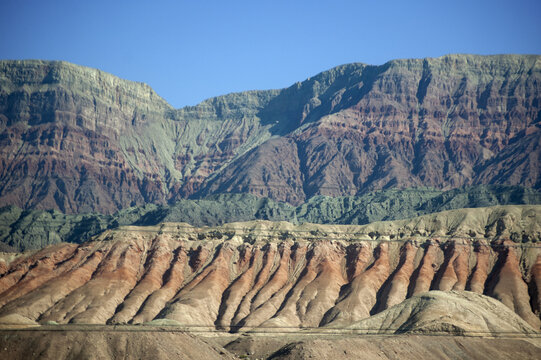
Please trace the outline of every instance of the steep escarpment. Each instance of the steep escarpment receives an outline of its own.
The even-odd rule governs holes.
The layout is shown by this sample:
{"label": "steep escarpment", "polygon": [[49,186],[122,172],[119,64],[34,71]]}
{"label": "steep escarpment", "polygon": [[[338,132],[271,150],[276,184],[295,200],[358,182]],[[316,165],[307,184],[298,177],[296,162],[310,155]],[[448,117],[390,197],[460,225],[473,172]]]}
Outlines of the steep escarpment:
{"label": "steep escarpment", "polygon": [[[282,96],[292,98],[295,94],[310,94],[311,98],[293,119],[297,129],[280,138],[268,140],[265,151],[259,148],[247,153],[210,180],[202,193],[242,191],[277,198],[273,193],[280,191],[280,199],[297,203],[318,194],[331,195],[351,195],[372,189],[429,186],[448,188],[479,183],[520,184],[533,187],[539,187],[540,62],[538,57],[506,57],[447,56],[436,59],[392,61],[382,66],[348,65],[322,73],[280,94],[271,103],[279,102]],[[282,166],[296,171],[294,176],[285,175]],[[298,190],[301,183],[303,192],[300,199]],[[271,159],[280,159],[278,164]]]}
{"label": "steep escarpment", "polygon": [[[163,128],[164,114],[171,107],[147,85],[126,81],[100,71],[61,62],[31,61],[2,61],[0,65],[0,125],[2,133],[0,144],[1,157],[0,170],[2,203],[28,208],[54,208],[67,213],[96,211],[107,212],[133,204],[163,199],[163,173],[168,164],[156,156],[158,150],[153,144],[158,142],[154,135],[159,136],[155,129]],[[159,142],[162,148],[174,146],[165,137]],[[137,135],[144,131],[150,134],[143,138]],[[155,174],[160,167],[162,174]]]}
{"label": "steep escarpment", "polygon": [[317,195],[341,196],[362,194],[370,190],[427,186],[445,189],[477,184],[508,184],[539,188],[539,165],[541,70],[539,56],[492,56],[450,55],[435,59],[397,60],[378,66],[352,64],[336,67],[283,90],[253,91],[212,98],[196,106],[175,110],[146,85],[122,80],[103,72],[62,62],[28,61],[1,61],[0,71],[0,204],[17,206],[24,209],[56,209],[66,213],[96,212],[109,213],[134,205],[171,202],[191,196],[199,197],[219,193],[248,193],[298,205]]}
{"label": "steep escarpment", "polygon": [[[405,220],[364,225],[323,225],[260,221],[228,224],[212,228],[195,228],[185,223],[166,223],[153,227],[126,227],[107,231],[92,241],[80,245],[60,244],[26,255],[7,255],[0,263],[0,323],[17,317],[26,321],[86,324],[168,323],[195,329],[219,329],[231,331],[255,331],[259,329],[284,331],[321,327],[332,329],[348,328],[388,309],[393,309],[407,299],[417,299],[429,290],[454,291],[469,291],[494,298],[512,314],[517,313],[517,324],[540,329],[538,285],[541,231],[540,206],[509,206],[448,211]],[[531,234],[526,242],[512,242],[509,235],[522,232]],[[389,315],[381,315],[384,323],[402,321],[391,317],[406,312],[395,310]],[[416,303],[406,308],[419,313],[420,304]],[[465,322],[457,317],[455,325]],[[380,331],[384,325],[374,325]]]}

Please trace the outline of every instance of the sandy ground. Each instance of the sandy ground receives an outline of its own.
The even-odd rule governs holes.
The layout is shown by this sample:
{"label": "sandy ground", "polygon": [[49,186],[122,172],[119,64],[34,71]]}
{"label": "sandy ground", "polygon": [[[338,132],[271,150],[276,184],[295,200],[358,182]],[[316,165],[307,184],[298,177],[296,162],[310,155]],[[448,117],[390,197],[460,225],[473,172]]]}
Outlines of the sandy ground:
{"label": "sandy ground", "polygon": [[541,359],[541,336],[537,335],[530,336],[490,338],[451,336],[404,335],[384,336],[380,335],[320,334],[277,333],[273,334],[234,334],[215,332],[188,333],[168,327],[62,325],[64,326],[47,326],[12,329],[0,329],[0,359],[232,359],[236,358],[249,359],[486,359],[494,360],[503,359]]}

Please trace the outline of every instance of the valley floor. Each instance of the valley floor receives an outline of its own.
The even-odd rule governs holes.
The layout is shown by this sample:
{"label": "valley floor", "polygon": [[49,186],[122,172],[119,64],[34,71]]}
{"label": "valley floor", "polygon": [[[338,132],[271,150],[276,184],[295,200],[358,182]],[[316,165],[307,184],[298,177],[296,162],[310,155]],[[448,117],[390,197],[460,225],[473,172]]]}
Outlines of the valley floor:
{"label": "valley floor", "polygon": [[541,335],[524,335],[493,337],[484,337],[437,335],[390,335],[316,334],[312,333],[234,334],[220,332],[194,333],[181,331],[173,327],[78,325],[48,325],[36,327],[13,329],[0,329],[0,357],[6,359],[236,359],[378,359],[539,359],[541,355]]}

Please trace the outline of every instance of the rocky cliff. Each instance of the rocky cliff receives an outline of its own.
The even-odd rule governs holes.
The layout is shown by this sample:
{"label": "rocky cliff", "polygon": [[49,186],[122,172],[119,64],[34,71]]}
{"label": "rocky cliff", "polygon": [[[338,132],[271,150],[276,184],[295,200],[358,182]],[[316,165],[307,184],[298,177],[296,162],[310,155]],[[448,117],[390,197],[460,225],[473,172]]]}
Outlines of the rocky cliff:
{"label": "rocky cliff", "polygon": [[[349,329],[362,328],[362,321],[429,290],[468,291],[493,297],[519,316],[509,325],[522,329],[541,328],[540,312],[541,206],[504,206],[485,208],[454,210],[406,220],[373,223],[368,225],[319,225],[261,221],[229,224],[213,228],[195,228],[185,223],[166,223],[153,227],[125,227],[105,232],[93,241],[81,245],[59,244],[28,254],[6,254],[0,262],[0,323],[12,321],[99,324],[145,323],[182,325],[189,328],[220,329],[231,331],[272,330],[288,331],[303,328]],[[394,324],[408,319],[397,316],[406,312],[393,310],[372,321],[376,330],[385,330],[385,321]],[[419,313],[419,299],[404,305],[409,314]],[[527,240],[515,242],[510,240],[512,233],[531,234]],[[475,297],[478,306],[495,303]],[[457,327],[462,318],[456,318],[445,326]],[[487,327],[477,331],[491,331],[489,322]],[[434,304],[423,297],[421,303]],[[458,302],[469,299],[468,295]]]}
{"label": "rocky cliff", "polygon": [[541,57],[537,56],[492,56],[450,55],[435,59],[395,60],[380,66],[349,64],[326,71],[286,89],[232,94],[207,100],[197,106],[174,110],[147,85],[122,80],[103,72],[62,62],[26,61],[0,61],[0,204],[13,205],[26,209],[57,209],[67,213],[91,212],[112,213],[122,208],[147,203],[173,202],[181,198],[219,193],[248,193],[298,205],[317,195],[343,196],[360,194],[371,190],[425,186],[447,189],[476,184],[513,184],[540,188]]}

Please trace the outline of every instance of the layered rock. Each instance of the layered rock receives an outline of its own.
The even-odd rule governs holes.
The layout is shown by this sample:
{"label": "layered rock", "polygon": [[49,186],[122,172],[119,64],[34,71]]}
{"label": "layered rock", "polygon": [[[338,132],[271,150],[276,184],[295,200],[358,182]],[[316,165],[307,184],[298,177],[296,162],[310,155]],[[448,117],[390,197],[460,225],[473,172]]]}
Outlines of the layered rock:
{"label": "layered rock", "polygon": [[[503,205],[541,204],[541,192],[530,188],[514,186],[481,185],[447,191],[440,191],[426,188],[397,190],[393,189],[368,193],[361,196],[337,197],[318,196],[297,207],[248,194],[222,194],[203,199],[181,200],[172,205],[159,205],[151,204],[125,209],[111,215],[97,214],[64,214],[54,210],[38,210],[26,211],[14,206],[0,207],[0,251],[22,251],[42,248],[48,245],[60,242],[68,242],[81,243],[105,230],[123,225],[154,225],[164,222],[186,222],[196,226],[216,226],[229,222],[248,221],[258,219],[276,221],[282,220],[296,222],[351,224],[366,224],[374,221],[402,219],[445,210]],[[530,235],[515,232],[510,235],[514,242]]]}
{"label": "layered rock", "polygon": [[515,184],[539,188],[541,65],[540,56],[492,56],[450,55],[434,59],[392,61],[380,66],[352,64],[331,69],[286,89],[232,94],[207,100],[197,106],[174,110],[146,85],[122,80],[103,72],[62,62],[28,61],[1,61],[0,70],[0,204],[16,205],[25,209],[57,209],[69,213],[96,211],[108,213],[130,206],[149,202],[162,203],[187,197],[229,192],[254,194],[297,205],[318,194],[334,196],[353,195],[376,189],[428,186],[447,189],[474,184]]}
{"label": "layered rock", "polygon": [[[56,245],[32,254],[8,257],[2,262],[7,270],[0,278],[0,323],[18,317],[39,322],[107,324],[137,323],[165,320],[188,328],[239,331],[277,330],[283,331],[324,326],[329,329],[344,329],[383,311],[394,309],[405,300],[421,297],[430,290],[453,291],[472,290],[470,297],[476,293],[492,296],[535,329],[540,329],[539,308],[539,241],[541,237],[541,206],[509,206],[451,211],[401,221],[376,223],[363,226],[276,223],[264,221],[228,224],[218,228],[196,228],[180,223],[167,223],[154,227],[128,227],[107,231],[93,241],[78,246],[71,244]],[[510,230],[532,234],[531,241],[518,244],[509,240]],[[496,225],[498,233],[479,237],[471,235]]]}

